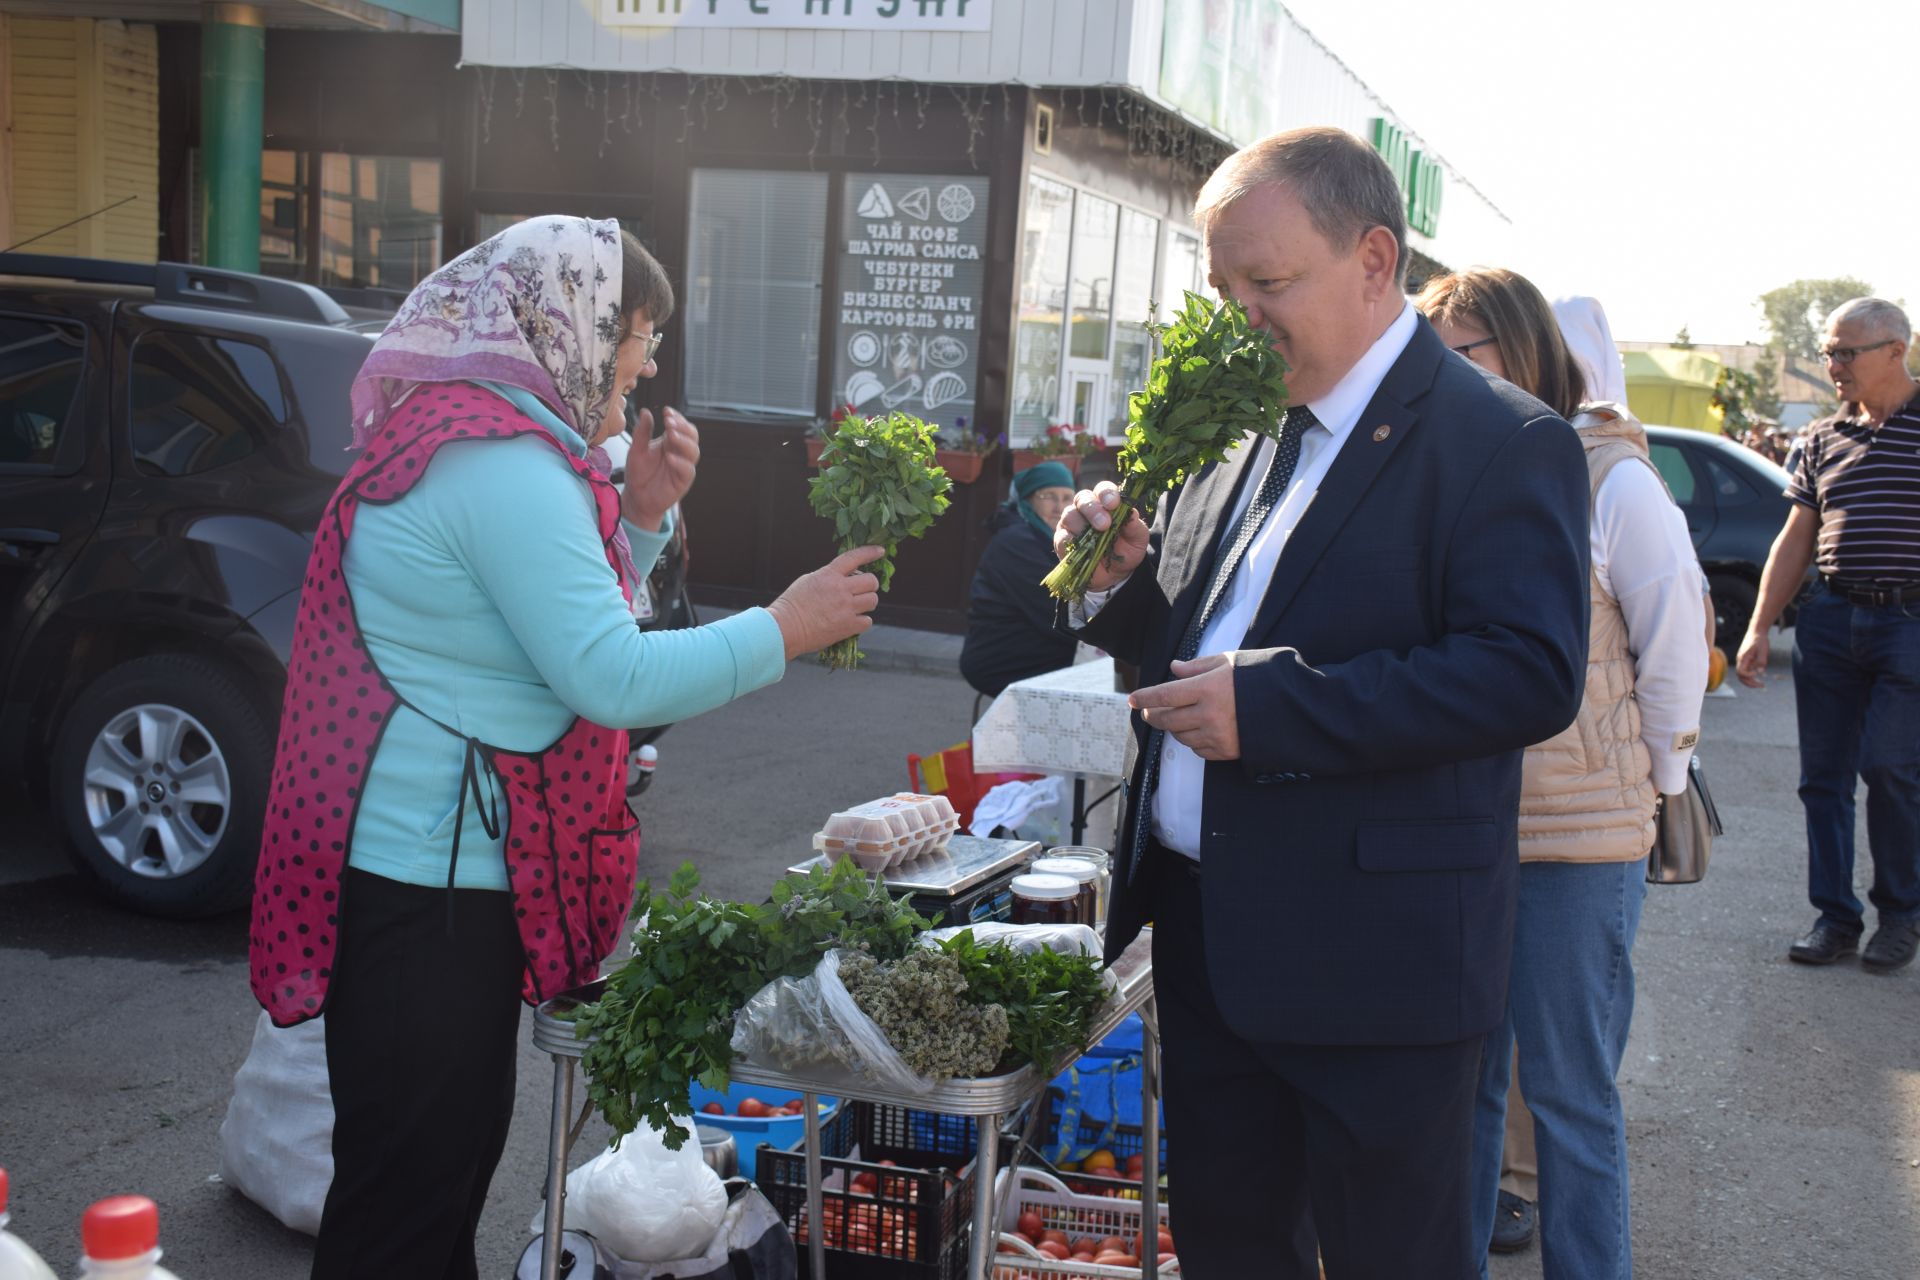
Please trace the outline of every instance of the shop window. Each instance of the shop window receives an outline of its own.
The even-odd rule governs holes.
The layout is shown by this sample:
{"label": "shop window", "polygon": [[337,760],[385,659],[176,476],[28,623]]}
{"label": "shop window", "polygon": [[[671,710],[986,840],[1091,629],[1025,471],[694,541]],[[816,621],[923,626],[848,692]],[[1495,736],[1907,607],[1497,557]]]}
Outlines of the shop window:
{"label": "shop window", "polygon": [[1170,315],[1184,305],[1183,292],[1188,291],[1207,293],[1205,268],[1201,260],[1199,239],[1189,234],[1173,231],[1167,238],[1166,260],[1160,301],[1164,310]]}
{"label": "shop window", "polygon": [[820,346],[821,283],[825,278],[826,174],[782,171],[696,170],[693,174],[685,309],[687,400],[692,408],[758,415],[813,417],[817,411]]}
{"label": "shop window", "polygon": [[442,167],[438,159],[269,149],[262,154],[261,259],[263,272],[326,286],[407,292],[442,262],[443,226],[440,202]]}
{"label": "shop window", "polygon": [[1013,402],[1010,425],[1015,439],[1026,439],[1057,420],[1074,188],[1039,175],[1029,176],[1022,240],[1014,357]]}
{"label": "shop window", "polygon": [[71,409],[84,372],[85,336],[77,326],[23,317],[0,316],[0,469],[52,469],[77,462],[84,445],[81,429],[70,425]]}
{"label": "shop window", "polygon": [[201,473],[232,464],[253,452],[259,433],[285,421],[286,405],[277,366],[264,348],[238,341],[173,331],[155,331],[142,336],[133,347],[129,385],[131,441],[137,467],[144,472],[177,477]]}
{"label": "shop window", "polygon": [[1113,313],[1114,267],[1118,236],[1118,206],[1113,202],[1082,192],[1077,199],[1074,219],[1071,300],[1072,307],[1070,349],[1071,357],[1104,360],[1108,354],[1109,328]]}
{"label": "shop window", "polygon": [[1116,259],[1113,298],[1112,384],[1116,392],[1111,398],[1104,427],[1109,437],[1122,434],[1127,424],[1127,395],[1144,387],[1152,354],[1151,336],[1147,327],[1156,303],[1153,294],[1153,268],[1160,221],[1132,209],[1122,209],[1119,224],[1119,251]]}

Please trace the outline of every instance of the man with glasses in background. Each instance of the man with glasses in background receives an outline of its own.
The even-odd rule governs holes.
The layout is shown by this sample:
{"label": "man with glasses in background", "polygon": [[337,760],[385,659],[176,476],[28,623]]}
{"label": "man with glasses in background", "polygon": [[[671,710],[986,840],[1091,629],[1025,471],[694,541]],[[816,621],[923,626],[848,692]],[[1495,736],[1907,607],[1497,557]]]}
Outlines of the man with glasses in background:
{"label": "man with glasses in background", "polygon": [[[1795,503],[1770,552],[1753,617],[1737,658],[1737,674],[1747,686],[1761,687],[1769,656],[1768,630],[1794,596],[1810,564],[1817,564],[1821,581],[1798,613],[1793,662],[1801,764],[1799,794],[1806,811],[1810,899],[1821,914],[1812,929],[1790,947],[1790,960],[1826,965],[1856,953],[1869,972],[1890,973],[1910,963],[1920,942],[1920,386],[1904,366],[1912,335],[1908,317],[1890,301],[1862,297],[1835,308],[1828,321],[1821,352],[1839,398],[1840,412],[1811,425],[1786,495]],[[1862,951],[1863,909],[1853,890],[1856,779],[1867,783],[1867,831],[1874,873],[1870,896],[1880,925]]]}

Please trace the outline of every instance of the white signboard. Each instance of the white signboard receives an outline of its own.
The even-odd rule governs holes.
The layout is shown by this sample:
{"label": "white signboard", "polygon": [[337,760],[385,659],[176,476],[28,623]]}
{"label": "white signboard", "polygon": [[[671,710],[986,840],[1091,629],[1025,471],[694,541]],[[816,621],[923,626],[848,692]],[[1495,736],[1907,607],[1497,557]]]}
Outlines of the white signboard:
{"label": "white signboard", "polygon": [[704,27],[745,29],[786,29],[985,32],[991,30],[992,0],[601,0],[601,22],[609,27]]}

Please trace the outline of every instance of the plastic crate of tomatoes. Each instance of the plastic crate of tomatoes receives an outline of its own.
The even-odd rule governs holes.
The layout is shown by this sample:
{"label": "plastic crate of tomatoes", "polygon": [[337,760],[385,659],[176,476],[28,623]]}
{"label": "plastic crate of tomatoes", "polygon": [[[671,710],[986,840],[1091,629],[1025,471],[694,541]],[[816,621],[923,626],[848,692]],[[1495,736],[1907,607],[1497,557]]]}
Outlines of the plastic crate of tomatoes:
{"label": "plastic crate of tomatoes", "polygon": [[[1038,1105],[1042,1108],[1028,1162],[1052,1171],[1073,1192],[1137,1200],[1144,1171],[1144,1137],[1141,1126],[1115,1122],[1075,1113],[1076,1122],[1070,1143],[1063,1145],[1061,1130],[1066,1099],[1061,1089],[1049,1088]],[[1168,1196],[1168,1137],[1164,1127],[1159,1135],[1162,1200]],[[1072,1158],[1057,1158],[1064,1149]]]}
{"label": "plastic crate of tomatoes", "polygon": [[[1038,1168],[1004,1170],[999,1177],[1016,1181],[1007,1197],[993,1265],[993,1280],[1138,1280],[1147,1240],[1143,1231],[1144,1210],[1140,1204],[1100,1195],[1076,1193],[1066,1183]],[[1162,1205],[1153,1242],[1158,1269],[1169,1274],[1177,1270],[1177,1256],[1166,1205]]]}
{"label": "plastic crate of tomatoes", "polygon": [[[852,1100],[821,1128],[823,1237],[832,1280],[956,1280],[964,1274],[974,1190],[974,1122],[969,1119]],[[764,1144],[757,1152],[757,1183],[791,1231],[799,1252],[800,1276],[810,1277],[805,1143],[786,1151]]]}

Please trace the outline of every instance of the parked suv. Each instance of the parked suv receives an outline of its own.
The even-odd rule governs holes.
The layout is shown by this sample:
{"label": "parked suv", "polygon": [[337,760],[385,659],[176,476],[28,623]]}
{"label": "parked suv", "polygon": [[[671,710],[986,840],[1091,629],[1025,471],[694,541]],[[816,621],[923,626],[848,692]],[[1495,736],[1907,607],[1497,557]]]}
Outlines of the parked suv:
{"label": "parked suv", "polygon": [[[1713,433],[1651,424],[1647,429],[1652,460],[1682,510],[1702,566],[1707,575],[1716,616],[1717,645],[1731,657],[1742,641],[1757,601],[1760,577],[1773,542],[1784,525],[1791,502],[1782,493],[1789,483],[1787,473],[1769,459]],[[1791,626],[1795,610],[1790,605],[1781,624]]]}
{"label": "parked suv", "polygon": [[[242,905],[250,891],[298,594],[318,518],[351,460],[349,388],[373,341],[331,297],[306,284],[178,264],[142,265],[0,253],[0,768],[49,802],[75,860],[118,903],[160,915],[195,916]],[[676,538],[652,573],[653,626],[687,625],[684,540]]]}

